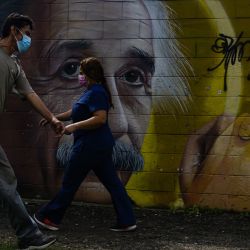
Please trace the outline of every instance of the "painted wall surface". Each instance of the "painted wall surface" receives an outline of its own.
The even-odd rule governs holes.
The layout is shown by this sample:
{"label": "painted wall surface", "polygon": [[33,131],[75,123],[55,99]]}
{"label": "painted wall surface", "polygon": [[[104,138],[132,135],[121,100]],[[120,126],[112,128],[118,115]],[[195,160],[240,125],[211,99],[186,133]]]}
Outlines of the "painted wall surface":
{"label": "painted wall surface", "polygon": [[[53,113],[59,113],[68,110],[82,92],[77,80],[80,59],[90,56],[96,56],[102,61],[107,81],[112,94],[115,108],[110,111],[109,120],[112,132],[116,140],[114,159],[115,166],[134,203],[139,206],[158,207],[195,205],[238,210],[250,210],[250,118],[249,114],[250,98],[250,30],[250,2],[246,0],[175,0],[171,1],[137,0],[91,0],[0,0],[0,22],[11,12],[16,11],[31,16],[37,24],[32,39],[32,48],[22,59],[22,64],[28,78],[34,89]],[[40,117],[33,111],[29,105],[13,95],[8,101],[5,114],[1,116],[0,129],[0,141],[14,167],[19,183],[19,188],[24,197],[43,198],[52,197],[60,186],[64,165],[67,160],[72,139],[69,135],[58,139],[50,128],[39,128]],[[89,202],[106,203],[110,201],[109,194],[91,172],[76,194],[76,199]]]}

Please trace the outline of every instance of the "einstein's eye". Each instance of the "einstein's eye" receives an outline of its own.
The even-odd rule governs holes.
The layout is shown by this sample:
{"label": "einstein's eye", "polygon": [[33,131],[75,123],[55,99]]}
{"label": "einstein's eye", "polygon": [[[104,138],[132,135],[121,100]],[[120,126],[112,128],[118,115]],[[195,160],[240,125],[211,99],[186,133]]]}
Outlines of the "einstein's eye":
{"label": "einstein's eye", "polygon": [[79,69],[80,63],[79,61],[74,61],[70,60],[72,61],[67,61],[61,66],[59,70],[60,70],[59,75],[60,73],[60,76],[64,78],[69,79],[77,78],[79,73]]}
{"label": "einstein's eye", "polygon": [[134,85],[139,86],[145,84],[146,79],[145,74],[143,71],[136,67],[135,68],[127,69],[124,73],[124,70],[118,77],[118,79],[122,81],[122,82],[130,85]]}

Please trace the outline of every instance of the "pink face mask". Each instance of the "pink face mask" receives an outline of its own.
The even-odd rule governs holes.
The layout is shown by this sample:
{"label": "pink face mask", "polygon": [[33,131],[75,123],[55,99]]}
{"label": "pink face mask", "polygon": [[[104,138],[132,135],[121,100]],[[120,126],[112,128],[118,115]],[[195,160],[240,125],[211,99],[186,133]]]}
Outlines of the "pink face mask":
{"label": "pink face mask", "polygon": [[79,84],[84,87],[87,87],[87,81],[85,77],[85,75],[80,75],[79,73],[78,78]]}

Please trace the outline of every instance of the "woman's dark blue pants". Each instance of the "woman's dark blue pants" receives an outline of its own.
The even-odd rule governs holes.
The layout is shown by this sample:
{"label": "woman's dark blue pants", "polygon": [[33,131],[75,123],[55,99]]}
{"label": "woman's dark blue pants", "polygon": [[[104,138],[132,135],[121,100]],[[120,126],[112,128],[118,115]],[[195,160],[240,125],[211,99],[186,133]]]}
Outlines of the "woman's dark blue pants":
{"label": "woman's dark blue pants", "polygon": [[70,205],[74,198],[74,196],[78,189],[90,170],[93,170],[96,175],[111,195],[113,205],[117,215],[117,223],[120,225],[132,225],[136,223],[131,203],[124,187],[122,183],[118,177],[112,161],[112,150],[91,150],[74,147],[71,156],[68,167],[65,172],[61,189],[51,201],[39,210],[38,214],[42,217],[46,217],[56,224],[60,224],[66,210]]}

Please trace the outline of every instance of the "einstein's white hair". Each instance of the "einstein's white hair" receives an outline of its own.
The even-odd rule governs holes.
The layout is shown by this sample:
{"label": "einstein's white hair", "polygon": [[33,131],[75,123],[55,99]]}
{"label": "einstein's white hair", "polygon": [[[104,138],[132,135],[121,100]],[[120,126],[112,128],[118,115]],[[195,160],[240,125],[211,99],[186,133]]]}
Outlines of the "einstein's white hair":
{"label": "einstein's white hair", "polygon": [[184,49],[176,38],[177,34],[181,32],[181,30],[175,21],[175,12],[166,5],[168,4],[161,1],[141,0],[146,7],[151,20],[152,21],[153,43],[155,62],[155,73],[152,82],[152,90],[154,98],[153,99],[155,110],[155,112],[166,112],[174,115],[180,113],[188,112],[192,101],[191,93],[188,81],[188,76],[193,75],[193,69],[184,55]]}

